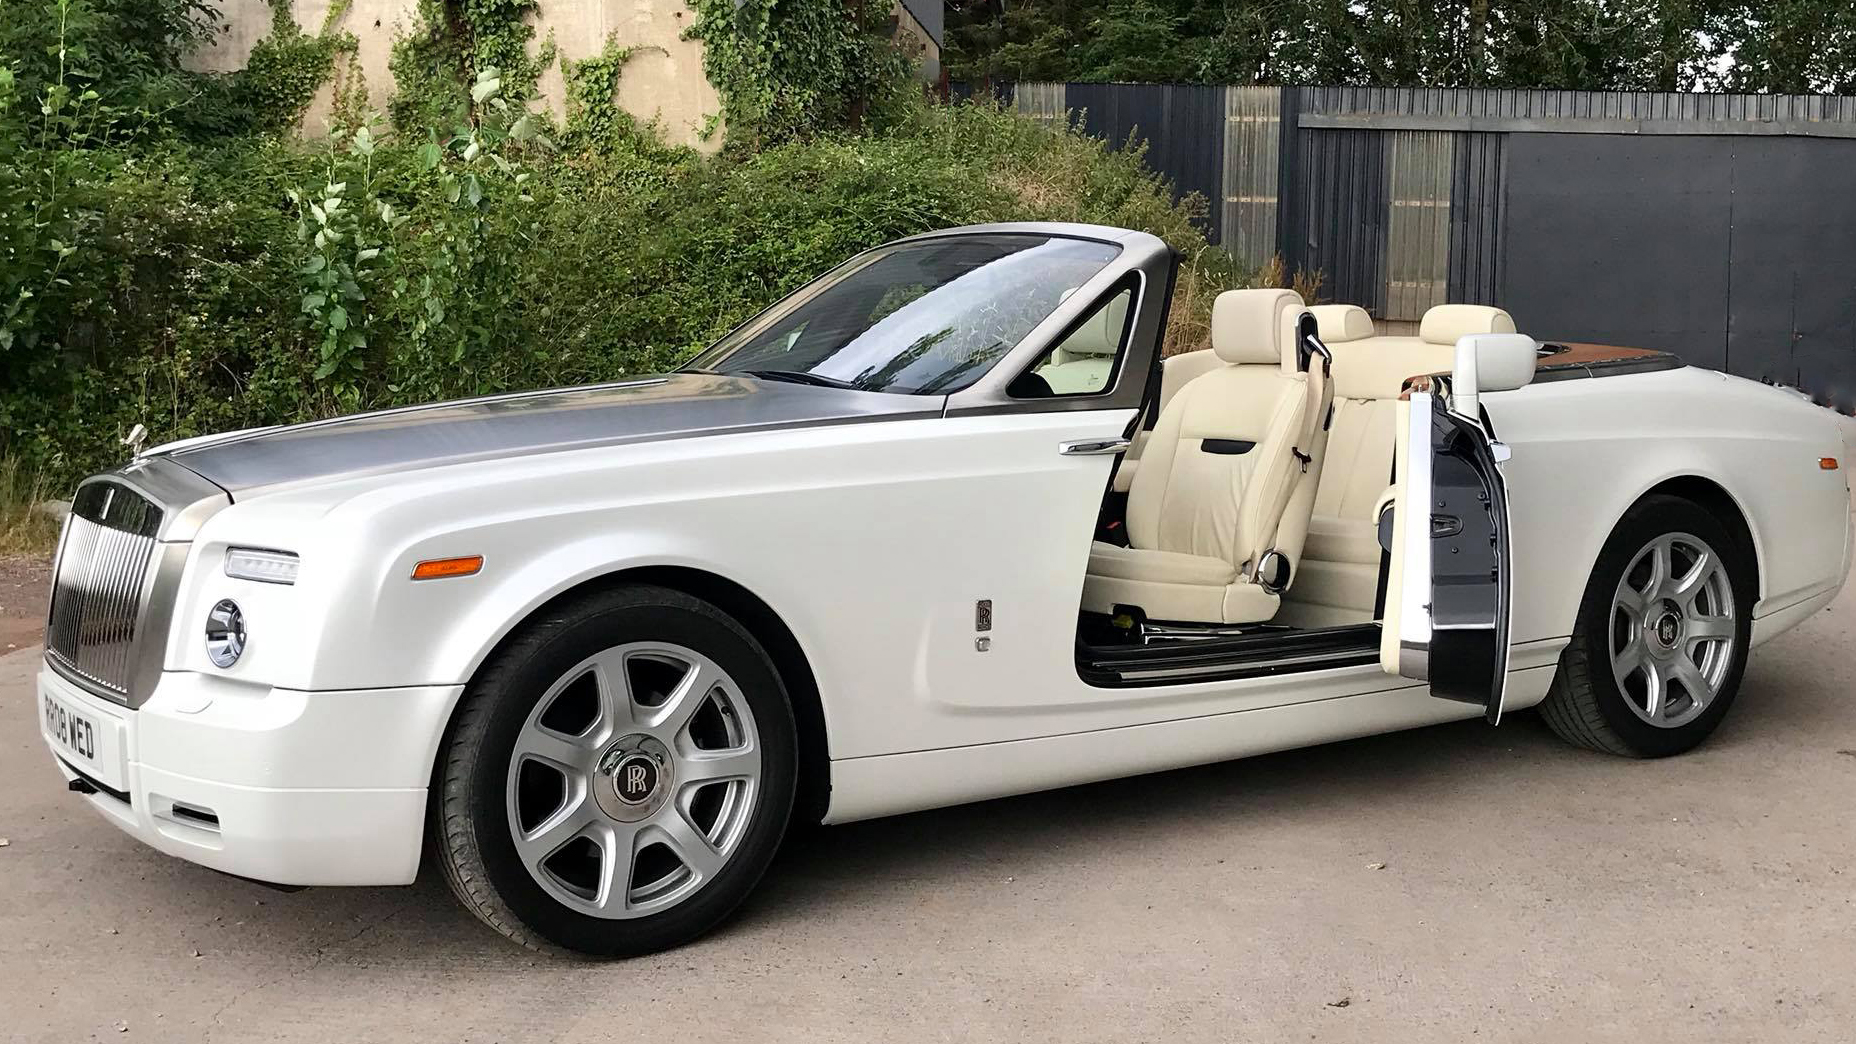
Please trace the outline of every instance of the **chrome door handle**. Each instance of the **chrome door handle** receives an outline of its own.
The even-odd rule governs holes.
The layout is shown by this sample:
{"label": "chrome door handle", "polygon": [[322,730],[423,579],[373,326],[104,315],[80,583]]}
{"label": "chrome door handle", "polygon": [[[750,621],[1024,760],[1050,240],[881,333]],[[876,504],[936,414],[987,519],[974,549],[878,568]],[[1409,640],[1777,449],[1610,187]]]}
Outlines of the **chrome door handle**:
{"label": "chrome door handle", "polygon": [[1131,440],[1124,438],[1084,440],[1065,442],[1060,445],[1060,454],[1068,456],[1120,454],[1130,448]]}

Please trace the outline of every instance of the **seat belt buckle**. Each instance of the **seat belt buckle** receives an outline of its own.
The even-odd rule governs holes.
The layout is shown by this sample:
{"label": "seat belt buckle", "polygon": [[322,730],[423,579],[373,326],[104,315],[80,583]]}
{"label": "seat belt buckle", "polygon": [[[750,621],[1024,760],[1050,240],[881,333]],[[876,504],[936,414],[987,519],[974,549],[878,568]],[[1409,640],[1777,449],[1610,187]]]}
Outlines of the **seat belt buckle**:
{"label": "seat belt buckle", "polygon": [[1300,469],[1303,474],[1306,474],[1312,461],[1312,456],[1303,452],[1297,448],[1292,447],[1292,453],[1300,464]]}

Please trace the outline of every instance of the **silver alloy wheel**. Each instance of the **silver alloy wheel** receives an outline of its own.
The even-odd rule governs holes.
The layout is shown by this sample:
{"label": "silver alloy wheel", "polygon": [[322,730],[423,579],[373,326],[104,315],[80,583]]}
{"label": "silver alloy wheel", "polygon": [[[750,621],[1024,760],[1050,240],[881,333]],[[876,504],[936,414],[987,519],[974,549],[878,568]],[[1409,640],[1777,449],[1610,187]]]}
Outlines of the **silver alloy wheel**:
{"label": "silver alloy wheel", "polygon": [[1661,728],[1678,728],[1697,718],[1715,698],[1730,669],[1735,652],[1736,623],[1734,593],[1724,558],[1702,539],[1684,532],[1659,535],[1633,557],[1619,582],[1612,602],[1608,645],[1614,678],[1633,712],[1646,723]]}
{"label": "silver alloy wheel", "polygon": [[761,773],[760,737],[746,699],[731,677],[707,656],[668,642],[636,642],[613,647],[578,664],[553,683],[537,703],[518,734],[507,772],[507,817],[516,852],[533,878],[549,895],[578,912],[611,920],[658,913],[689,897],[719,873],[742,842],[759,796]]}

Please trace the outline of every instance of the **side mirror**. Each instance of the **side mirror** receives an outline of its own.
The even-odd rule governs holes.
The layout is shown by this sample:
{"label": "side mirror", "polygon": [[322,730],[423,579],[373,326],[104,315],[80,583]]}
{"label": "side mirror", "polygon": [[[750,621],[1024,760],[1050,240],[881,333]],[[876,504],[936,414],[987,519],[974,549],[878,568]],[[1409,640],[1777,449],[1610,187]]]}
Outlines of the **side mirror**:
{"label": "side mirror", "polygon": [[1538,349],[1537,343],[1527,335],[1511,333],[1487,333],[1462,336],[1456,343],[1454,367],[1451,387],[1454,412],[1474,419],[1479,411],[1479,394],[1517,389],[1531,382],[1534,375]]}

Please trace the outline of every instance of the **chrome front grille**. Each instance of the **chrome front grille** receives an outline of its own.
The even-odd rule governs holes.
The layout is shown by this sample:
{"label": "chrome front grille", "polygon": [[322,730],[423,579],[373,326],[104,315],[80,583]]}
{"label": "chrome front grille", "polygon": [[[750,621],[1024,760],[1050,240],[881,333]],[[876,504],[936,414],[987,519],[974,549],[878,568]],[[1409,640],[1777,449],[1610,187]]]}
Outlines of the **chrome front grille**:
{"label": "chrome front grille", "polygon": [[76,493],[60,550],[47,630],[46,653],[55,664],[108,695],[128,700],[136,666],[136,639],[141,628],[163,514],[161,509],[127,485],[105,480],[86,483]]}

